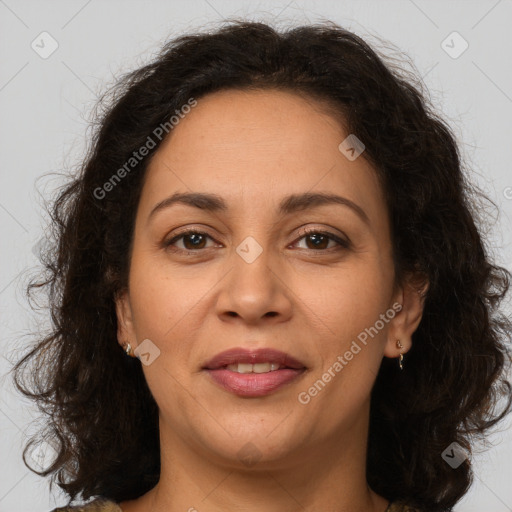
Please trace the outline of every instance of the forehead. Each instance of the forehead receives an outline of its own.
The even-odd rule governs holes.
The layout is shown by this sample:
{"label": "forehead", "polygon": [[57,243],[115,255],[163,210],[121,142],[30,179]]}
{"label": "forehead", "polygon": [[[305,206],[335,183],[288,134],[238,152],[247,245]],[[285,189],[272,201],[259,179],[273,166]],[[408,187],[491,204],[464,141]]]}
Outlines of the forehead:
{"label": "forehead", "polygon": [[176,191],[213,192],[225,198],[227,203],[233,207],[255,205],[271,208],[287,195],[309,191],[334,192],[342,194],[365,207],[370,217],[381,218],[384,202],[375,171],[365,159],[360,157],[351,162],[340,150],[339,145],[348,135],[343,126],[343,120],[325,103],[290,92],[273,90],[244,91],[229,90],[213,93],[199,99],[196,106],[180,120],[155,154],[148,168],[140,206],[147,208]]}
{"label": "forehead", "polygon": [[[276,159],[285,157],[287,163],[304,161],[314,163],[316,167],[323,162],[330,162],[330,151],[326,154],[326,148],[336,149],[344,132],[339,120],[328,114],[328,105],[289,92],[273,90],[242,91],[238,90],[228,90],[214,93],[199,99],[196,107],[178,123],[160,149],[161,153],[173,153],[174,160],[189,160],[193,158],[212,158],[212,167],[218,162],[244,162],[247,168],[256,156],[258,163],[276,164]],[[256,175],[262,175],[266,169],[260,168]],[[195,150],[193,155],[188,152],[192,146]]]}

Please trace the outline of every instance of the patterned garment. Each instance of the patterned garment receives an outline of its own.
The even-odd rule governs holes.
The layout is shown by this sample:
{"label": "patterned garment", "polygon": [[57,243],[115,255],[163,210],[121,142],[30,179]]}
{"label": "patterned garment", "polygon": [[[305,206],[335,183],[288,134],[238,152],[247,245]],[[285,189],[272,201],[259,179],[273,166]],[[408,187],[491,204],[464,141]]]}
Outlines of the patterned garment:
{"label": "patterned garment", "polygon": [[389,507],[387,508],[385,512],[420,512],[418,509],[414,508],[408,506],[402,502],[392,502],[394,503],[390,503]]}
{"label": "patterned garment", "polygon": [[122,509],[113,501],[105,499],[98,498],[87,504],[86,505],[57,508],[50,512],[122,512]]}
{"label": "patterned garment", "polygon": [[[104,499],[97,499],[87,504],[80,506],[73,506],[61,508],[57,508],[50,512],[122,512],[122,510],[116,502]],[[394,502],[389,505],[385,512],[420,512],[415,509],[411,508],[404,504],[399,502]]]}

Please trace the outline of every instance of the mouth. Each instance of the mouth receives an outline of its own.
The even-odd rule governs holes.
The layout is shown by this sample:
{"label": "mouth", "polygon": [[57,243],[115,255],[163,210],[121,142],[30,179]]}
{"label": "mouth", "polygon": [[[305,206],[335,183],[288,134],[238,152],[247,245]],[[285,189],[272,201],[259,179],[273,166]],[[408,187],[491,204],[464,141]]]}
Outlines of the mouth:
{"label": "mouth", "polygon": [[260,349],[252,351],[240,348],[236,348],[220,353],[204,365],[203,370],[207,372],[215,383],[225,390],[242,397],[261,397],[272,393],[287,384],[293,381],[305,372],[307,368],[304,364],[286,353],[272,349]]}

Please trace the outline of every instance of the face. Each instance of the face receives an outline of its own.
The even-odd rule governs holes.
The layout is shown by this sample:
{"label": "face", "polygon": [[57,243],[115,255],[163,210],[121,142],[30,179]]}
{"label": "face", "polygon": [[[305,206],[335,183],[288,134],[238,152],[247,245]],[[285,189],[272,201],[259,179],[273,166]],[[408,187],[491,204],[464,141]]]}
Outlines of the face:
{"label": "face", "polygon": [[[397,357],[396,338],[401,339],[405,352],[410,347],[410,336],[419,322],[419,309],[394,282],[390,228],[384,195],[373,168],[362,156],[350,161],[338,146],[349,135],[325,105],[282,91],[223,91],[206,96],[181,120],[153,157],[147,172],[136,217],[128,292],[117,300],[119,342],[144,347],[144,375],[159,407],[161,424],[171,444],[193,447],[212,458],[239,465],[246,451],[256,451],[261,464],[280,464],[306,454],[332,450],[332,441],[359,435],[368,420],[369,396],[383,356]],[[245,349],[249,358],[259,349],[274,349],[294,358],[296,368],[278,369],[265,365],[232,367],[215,371],[206,368],[213,357],[229,349]],[[267,351],[261,358],[271,359],[276,355]],[[265,373],[239,374],[239,370]]]}

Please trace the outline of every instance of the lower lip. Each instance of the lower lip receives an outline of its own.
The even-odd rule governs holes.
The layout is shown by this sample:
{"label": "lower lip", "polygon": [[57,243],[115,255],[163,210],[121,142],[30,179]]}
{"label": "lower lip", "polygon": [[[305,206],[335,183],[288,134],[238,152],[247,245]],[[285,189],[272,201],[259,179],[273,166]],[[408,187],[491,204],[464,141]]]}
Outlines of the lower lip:
{"label": "lower lip", "polygon": [[305,369],[284,369],[258,374],[254,373],[244,374],[232,371],[224,368],[213,370],[206,370],[217,384],[223,388],[239,396],[248,397],[260,397],[268,395],[297,378],[303,373]]}

